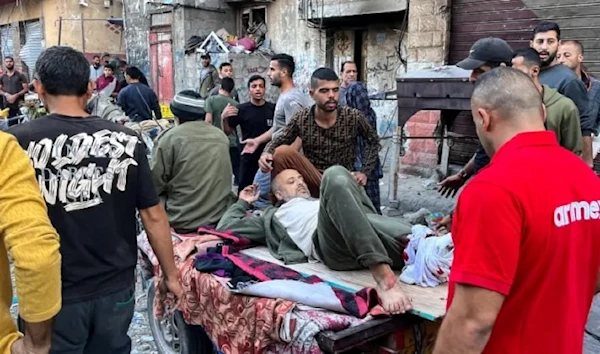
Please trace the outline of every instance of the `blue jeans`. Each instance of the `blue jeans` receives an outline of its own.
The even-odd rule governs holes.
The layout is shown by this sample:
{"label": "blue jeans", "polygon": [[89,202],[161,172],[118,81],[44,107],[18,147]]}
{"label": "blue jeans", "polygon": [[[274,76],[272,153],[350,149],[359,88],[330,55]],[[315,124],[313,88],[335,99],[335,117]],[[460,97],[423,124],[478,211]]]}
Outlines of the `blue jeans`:
{"label": "blue jeans", "polygon": [[258,208],[262,209],[272,205],[269,195],[271,188],[271,179],[270,172],[264,173],[259,169],[256,174],[254,179],[254,183],[258,184],[259,193],[259,199],[253,204]]}

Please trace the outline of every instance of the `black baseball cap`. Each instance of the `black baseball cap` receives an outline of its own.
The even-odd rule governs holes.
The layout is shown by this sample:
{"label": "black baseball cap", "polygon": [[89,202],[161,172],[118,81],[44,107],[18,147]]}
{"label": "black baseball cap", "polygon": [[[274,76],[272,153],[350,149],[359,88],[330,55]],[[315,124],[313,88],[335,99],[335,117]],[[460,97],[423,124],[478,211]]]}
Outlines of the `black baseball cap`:
{"label": "black baseball cap", "polygon": [[207,53],[205,53],[201,55],[201,59],[211,59],[210,55]]}
{"label": "black baseball cap", "polygon": [[466,70],[474,70],[486,64],[496,64],[498,65],[502,63],[509,64],[511,63],[513,56],[513,51],[509,44],[502,39],[494,37],[489,37],[480,39],[474,43],[470,50],[468,57],[455,65]]}

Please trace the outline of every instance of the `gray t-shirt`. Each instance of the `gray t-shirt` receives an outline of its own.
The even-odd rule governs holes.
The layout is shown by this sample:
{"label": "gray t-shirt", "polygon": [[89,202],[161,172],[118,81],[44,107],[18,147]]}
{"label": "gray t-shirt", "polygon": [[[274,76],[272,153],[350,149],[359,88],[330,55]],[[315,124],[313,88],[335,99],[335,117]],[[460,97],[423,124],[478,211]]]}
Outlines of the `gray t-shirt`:
{"label": "gray t-shirt", "polygon": [[312,99],[304,93],[297,87],[294,88],[280,95],[275,108],[274,119],[274,135],[278,134],[280,130],[288,124],[295,113],[300,110],[311,106],[313,103]]}

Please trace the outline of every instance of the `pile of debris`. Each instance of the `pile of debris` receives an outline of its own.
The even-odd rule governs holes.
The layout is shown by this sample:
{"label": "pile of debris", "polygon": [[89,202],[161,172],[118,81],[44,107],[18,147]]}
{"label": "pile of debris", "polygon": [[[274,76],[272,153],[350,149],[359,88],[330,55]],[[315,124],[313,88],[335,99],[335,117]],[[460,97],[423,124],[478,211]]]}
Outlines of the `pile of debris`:
{"label": "pile of debris", "polygon": [[253,24],[248,28],[247,34],[242,39],[232,35],[222,28],[217,31],[212,31],[208,36],[191,36],[187,42],[185,51],[186,55],[194,52],[207,53],[244,53],[249,54],[255,52],[259,52],[263,54],[270,55],[274,54],[270,47],[270,40],[266,38],[267,28],[265,22]]}

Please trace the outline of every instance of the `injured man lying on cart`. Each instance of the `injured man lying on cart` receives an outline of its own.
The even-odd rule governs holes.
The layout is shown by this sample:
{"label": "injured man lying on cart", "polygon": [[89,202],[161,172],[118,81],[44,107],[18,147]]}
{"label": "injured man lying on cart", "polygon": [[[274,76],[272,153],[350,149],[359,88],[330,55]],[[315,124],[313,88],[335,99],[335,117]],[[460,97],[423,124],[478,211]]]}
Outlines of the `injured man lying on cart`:
{"label": "injured man lying on cart", "polygon": [[301,172],[291,169],[284,170],[272,177],[272,191],[278,202],[275,206],[267,208],[260,216],[247,216],[252,203],[258,199],[258,189],[256,185],[247,186],[240,194],[239,201],[230,207],[217,226],[218,231],[230,230],[257,243],[265,244],[272,255],[288,264],[320,261],[333,270],[342,271],[368,269],[377,283],[376,290],[385,311],[394,314],[404,313],[412,309],[411,301],[401,289],[399,281],[392,268],[401,270],[404,265],[403,252],[408,242],[407,235],[411,233],[411,225],[405,224],[398,220],[378,214],[363,188],[359,186],[349,171],[341,166],[332,166],[323,173],[320,189],[320,199],[312,198]]}

